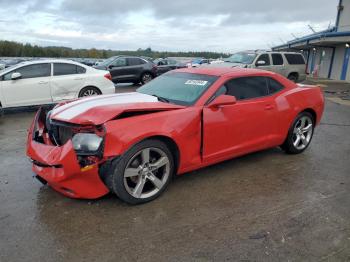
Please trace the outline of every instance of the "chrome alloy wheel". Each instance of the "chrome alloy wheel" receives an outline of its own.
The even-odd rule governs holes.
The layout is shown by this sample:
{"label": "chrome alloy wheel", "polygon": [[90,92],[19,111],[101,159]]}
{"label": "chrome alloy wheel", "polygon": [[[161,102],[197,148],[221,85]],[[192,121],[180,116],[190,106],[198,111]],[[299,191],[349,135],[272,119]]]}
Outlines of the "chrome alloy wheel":
{"label": "chrome alloy wheel", "polygon": [[159,192],[163,187],[166,183],[170,174],[170,162],[165,152],[158,148],[145,148],[135,154],[129,161],[126,166],[124,173],[124,186],[127,192],[132,196],[136,198],[148,198],[153,196]]}
{"label": "chrome alloy wheel", "polygon": [[302,150],[307,147],[311,140],[313,131],[313,123],[312,119],[308,116],[304,115],[297,121],[294,127],[293,133],[293,137],[292,139],[294,147],[299,150]]}
{"label": "chrome alloy wheel", "polygon": [[92,89],[86,89],[88,90],[84,91],[82,95],[83,97],[90,96],[98,95],[98,92],[96,90]]}

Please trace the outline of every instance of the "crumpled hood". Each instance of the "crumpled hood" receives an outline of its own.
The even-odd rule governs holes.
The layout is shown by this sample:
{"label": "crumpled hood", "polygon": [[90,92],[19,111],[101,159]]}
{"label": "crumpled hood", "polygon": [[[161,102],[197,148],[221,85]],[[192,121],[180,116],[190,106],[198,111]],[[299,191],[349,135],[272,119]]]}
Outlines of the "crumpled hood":
{"label": "crumpled hood", "polygon": [[77,100],[64,104],[53,109],[50,115],[51,119],[75,124],[88,125],[88,124],[99,125],[117,117],[119,115],[125,112],[134,112],[153,111],[157,112],[184,108],[185,107],[161,102],[160,103],[156,97],[136,92],[124,93],[112,95],[98,96],[91,97]]}

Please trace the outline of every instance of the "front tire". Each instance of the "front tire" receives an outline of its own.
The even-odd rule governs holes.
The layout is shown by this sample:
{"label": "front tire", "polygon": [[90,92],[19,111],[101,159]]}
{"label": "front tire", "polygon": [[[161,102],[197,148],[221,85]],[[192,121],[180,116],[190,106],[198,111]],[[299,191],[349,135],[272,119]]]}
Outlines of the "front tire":
{"label": "front tire", "polygon": [[112,189],[120,199],[130,204],[139,204],[148,202],[160,196],[167,187],[174,173],[174,160],[172,155],[166,144],[158,140],[151,139],[140,142],[130,149],[115,162],[112,168]]}
{"label": "front tire", "polygon": [[147,72],[145,73],[143,73],[141,77],[141,83],[144,84],[148,83],[149,82],[153,79],[153,75],[151,73]]}
{"label": "front tire", "polygon": [[303,112],[298,115],[289,129],[287,137],[284,143],[281,147],[286,153],[293,154],[298,154],[303,152],[309,145],[313,137],[315,120],[312,114],[308,112]]}

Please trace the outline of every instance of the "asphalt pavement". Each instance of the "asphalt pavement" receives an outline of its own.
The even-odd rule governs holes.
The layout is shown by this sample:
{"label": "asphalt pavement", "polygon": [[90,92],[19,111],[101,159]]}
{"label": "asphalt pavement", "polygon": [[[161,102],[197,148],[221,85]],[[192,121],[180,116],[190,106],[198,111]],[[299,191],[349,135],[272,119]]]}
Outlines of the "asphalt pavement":
{"label": "asphalt pavement", "polygon": [[[35,112],[13,112],[4,116],[0,121],[0,261],[195,261],[350,261],[350,106],[327,99],[325,113],[320,126],[316,129],[311,146],[301,155],[286,155],[278,147],[228,161],[177,177],[161,197],[150,203],[138,206],[130,206],[121,202],[116,196],[110,195],[94,201],[68,199],[32,178],[31,164],[25,155],[26,134]],[[118,92],[134,91],[134,87],[117,87]],[[331,99],[335,94],[327,94]]]}

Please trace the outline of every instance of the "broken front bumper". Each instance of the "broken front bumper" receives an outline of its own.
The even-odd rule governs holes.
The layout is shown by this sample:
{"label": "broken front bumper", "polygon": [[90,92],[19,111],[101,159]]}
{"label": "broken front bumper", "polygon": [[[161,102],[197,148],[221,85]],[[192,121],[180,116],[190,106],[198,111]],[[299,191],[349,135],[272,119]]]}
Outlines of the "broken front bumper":
{"label": "broken front bumper", "polygon": [[73,144],[70,140],[62,146],[56,146],[50,143],[49,139],[44,127],[45,119],[46,114],[40,109],[37,113],[29,131],[27,143],[27,156],[31,159],[33,164],[32,169],[37,176],[44,180],[53,188],[57,191],[69,197],[75,198],[94,199],[102,196],[108,193],[109,189],[103,183],[99,176],[99,165],[97,164],[82,168],[79,163],[77,156],[73,148]]}

